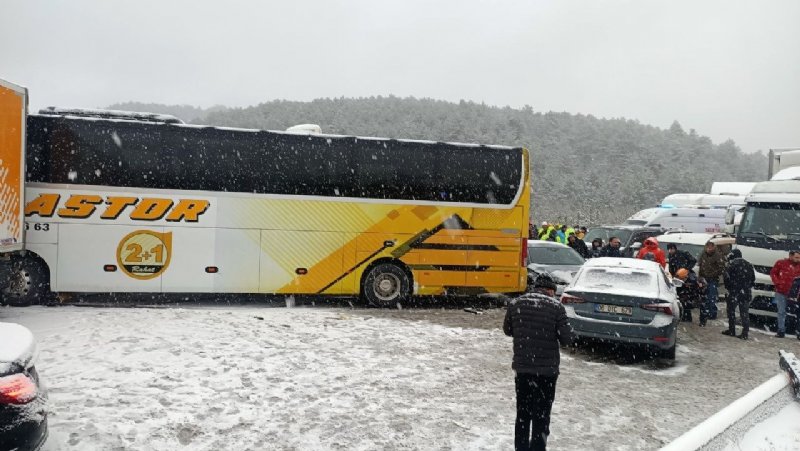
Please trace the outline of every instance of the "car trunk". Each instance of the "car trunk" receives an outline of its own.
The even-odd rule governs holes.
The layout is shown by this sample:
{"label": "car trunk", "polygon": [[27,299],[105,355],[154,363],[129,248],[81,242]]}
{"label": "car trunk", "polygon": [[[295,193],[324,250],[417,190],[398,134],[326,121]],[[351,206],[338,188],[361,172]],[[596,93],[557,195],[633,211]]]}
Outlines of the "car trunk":
{"label": "car trunk", "polygon": [[634,324],[649,324],[659,312],[640,308],[644,305],[665,302],[657,299],[625,294],[600,292],[577,289],[570,289],[563,295],[579,298],[585,302],[573,302],[569,304],[578,316],[585,318]]}
{"label": "car trunk", "polygon": [[21,371],[30,365],[34,357],[35,349],[35,342],[32,333],[26,328],[17,324],[0,322],[0,376],[11,374]]}

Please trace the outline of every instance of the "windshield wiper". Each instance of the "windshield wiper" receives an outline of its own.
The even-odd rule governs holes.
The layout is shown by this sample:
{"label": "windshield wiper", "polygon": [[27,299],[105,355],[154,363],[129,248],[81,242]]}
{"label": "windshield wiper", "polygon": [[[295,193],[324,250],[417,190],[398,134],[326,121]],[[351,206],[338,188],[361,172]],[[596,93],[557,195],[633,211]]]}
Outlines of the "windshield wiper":
{"label": "windshield wiper", "polygon": [[744,234],[752,234],[766,237],[767,238],[772,240],[777,243],[778,242],[782,242],[783,240],[767,234],[765,232],[759,231],[749,231],[745,232],[741,232]]}

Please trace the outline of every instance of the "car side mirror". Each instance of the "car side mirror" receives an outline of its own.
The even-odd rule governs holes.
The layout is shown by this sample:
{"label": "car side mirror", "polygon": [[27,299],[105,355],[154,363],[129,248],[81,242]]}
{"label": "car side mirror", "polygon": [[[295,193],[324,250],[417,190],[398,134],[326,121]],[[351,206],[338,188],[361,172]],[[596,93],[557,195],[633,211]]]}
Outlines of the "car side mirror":
{"label": "car side mirror", "polygon": [[635,252],[641,249],[642,245],[642,243],[640,242],[634,242],[634,243],[630,245],[630,249]]}
{"label": "car side mirror", "polygon": [[680,279],[675,278],[672,282],[675,287],[682,287],[684,284],[684,282]]}

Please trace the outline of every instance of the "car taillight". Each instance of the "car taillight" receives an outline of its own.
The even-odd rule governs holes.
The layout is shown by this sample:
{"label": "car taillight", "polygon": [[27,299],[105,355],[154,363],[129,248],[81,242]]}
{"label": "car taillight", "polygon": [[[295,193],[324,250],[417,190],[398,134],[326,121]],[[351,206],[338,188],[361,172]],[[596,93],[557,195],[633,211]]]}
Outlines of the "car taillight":
{"label": "car taillight", "polygon": [[0,377],[0,404],[25,404],[35,399],[37,395],[37,387],[31,378],[23,374],[15,374],[10,376]]}
{"label": "car taillight", "polygon": [[642,309],[659,312],[664,313],[668,315],[673,315],[672,305],[668,303],[652,303],[650,304],[646,304],[641,306]]}
{"label": "car taillight", "polygon": [[572,304],[585,303],[586,301],[582,298],[575,296],[564,294],[563,294],[560,299],[562,304]]}
{"label": "car taillight", "polygon": [[527,240],[523,239],[520,241],[522,242],[521,251],[521,258],[520,263],[522,267],[523,267],[527,266],[527,262],[528,250]]}

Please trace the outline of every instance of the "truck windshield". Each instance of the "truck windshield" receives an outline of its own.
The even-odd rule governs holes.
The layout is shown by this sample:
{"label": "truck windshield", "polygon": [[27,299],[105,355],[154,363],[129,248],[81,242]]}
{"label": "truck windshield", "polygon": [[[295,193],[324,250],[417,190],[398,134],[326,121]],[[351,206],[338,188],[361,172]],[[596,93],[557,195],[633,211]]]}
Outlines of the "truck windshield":
{"label": "truck windshield", "polygon": [[760,236],[768,239],[784,241],[800,241],[800,203],[784,203],[760,202],[748,204],[742,220],[739,232],[742,235],[756,238]]}

